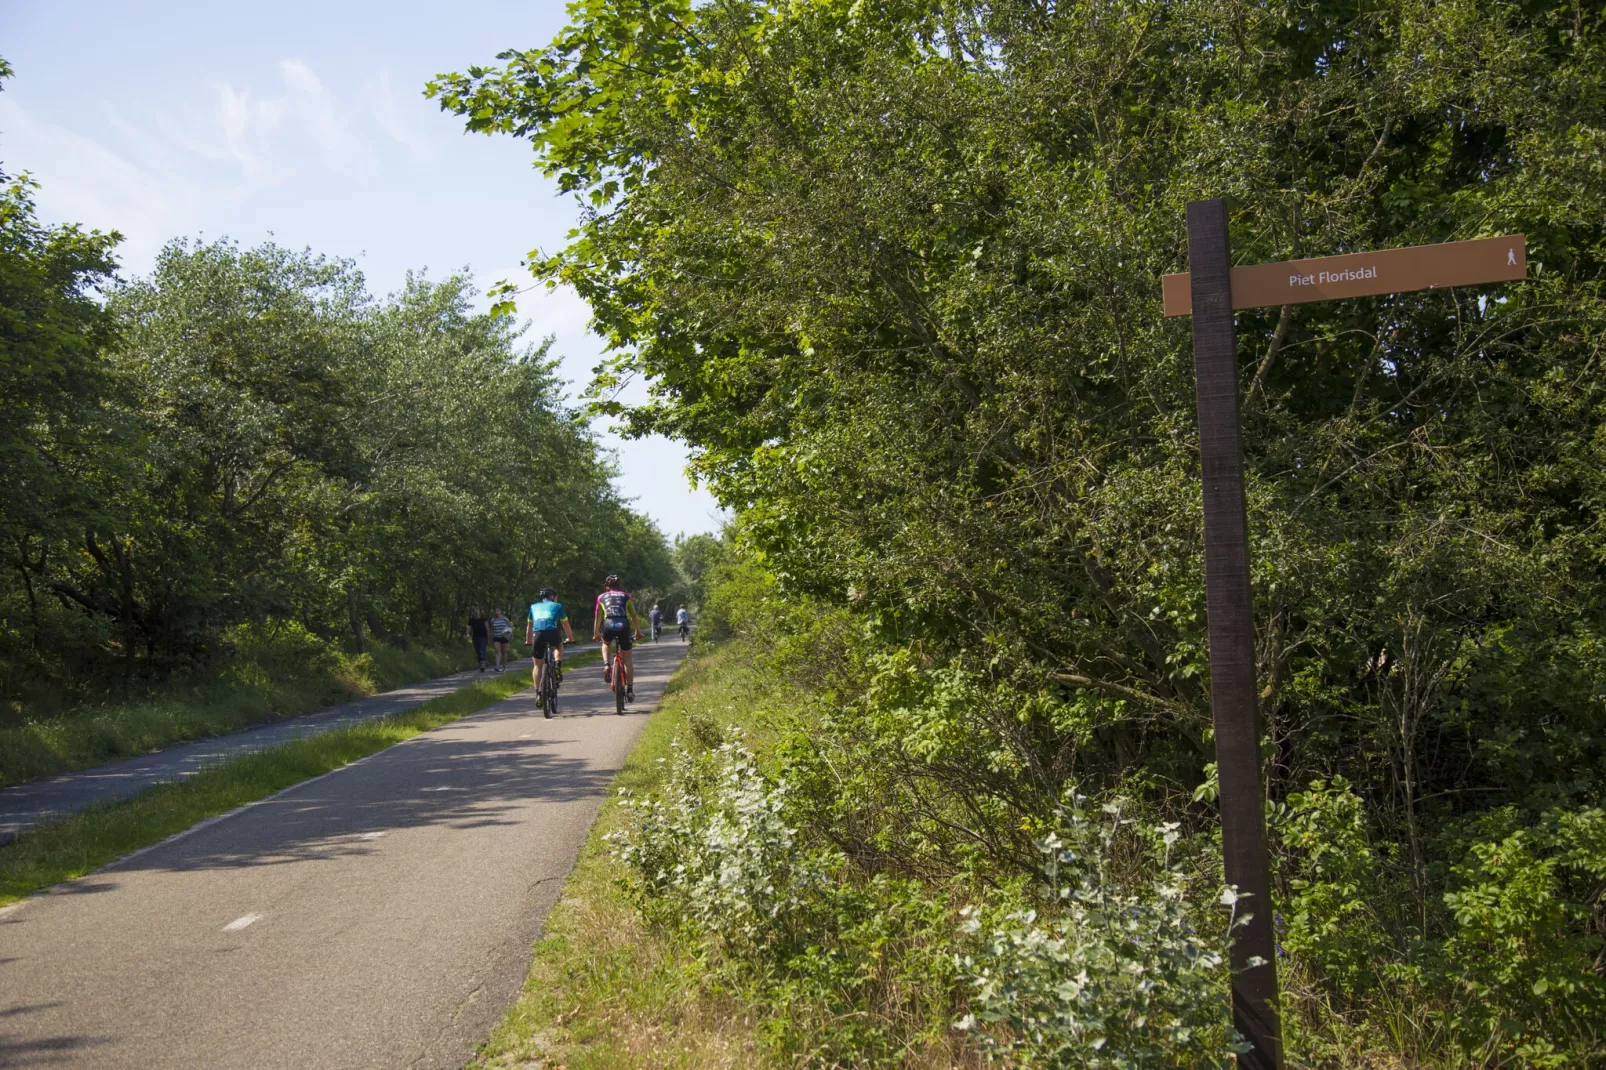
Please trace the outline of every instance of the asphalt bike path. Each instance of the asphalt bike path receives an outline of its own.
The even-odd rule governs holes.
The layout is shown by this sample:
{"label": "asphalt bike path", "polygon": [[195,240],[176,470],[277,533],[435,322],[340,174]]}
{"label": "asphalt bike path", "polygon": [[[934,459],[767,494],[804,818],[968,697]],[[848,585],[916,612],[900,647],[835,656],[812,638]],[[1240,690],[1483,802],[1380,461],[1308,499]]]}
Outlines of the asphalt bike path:
{"label": "asphalt bike path", "polygon": [[522,985],[536,939],[618,770],[687,649],[679,641],[637,644],[635,702],[619,717],[597,664],[565,676],[556,718],[542,719],[533,689],[188,831],[103,869],[0,912],[0,1066],[263,1068],[460,1067],[489,1033]]}
{"label": "asphalt bike path", "polygon": [[[0,846],[10,842],[20,832],[36,824],[75,813],[96,805],[128,798],[156,784],[182,779],[232,757],[368,720],[409,711],[429,701],[491,676],[491,671],[474,669],[438,678],[298,716],[77,771],[47,777],[0,790]],[[597,646],[590,643],[567,648],[571,655]],[[528,673],[530,664],[526,658],[520,671]]]}

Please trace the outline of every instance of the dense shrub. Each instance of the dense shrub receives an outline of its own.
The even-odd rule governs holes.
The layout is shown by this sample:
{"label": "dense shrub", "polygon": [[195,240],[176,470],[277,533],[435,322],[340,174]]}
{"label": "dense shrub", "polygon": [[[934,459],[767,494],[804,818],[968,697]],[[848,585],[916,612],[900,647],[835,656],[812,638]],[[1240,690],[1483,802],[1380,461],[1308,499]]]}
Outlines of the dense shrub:
{"label": "dense shrub", "polygon": [[[1174,822],[1155,828],[1139,828],[1116,799],[1095,808],[1073,790],[1056,816],[1057,829],[1041,841],[1049,904],[985,924],[976,908],[968,908],[965,929],[973,947],[960,960],[960,979],[973,988],[970,1011],[958,1026],[975,1032],[984,1050],[993,1058],[1029,1066],[1108,1068],[1227,1066],[1244,1047],[1231,1026],[1227,997],[1226,946],[1231,922],[1190,907],[1187,896],[1199,879],[1173,864],[1170,854],[1180,835]],[[1116,839],[1133,832],[1158,842],[1153,872],[1126,883],[1119,878]],[[1237,911],[1250,904],[1223,888],[1219,902]]]}
{"label": "dense shrub", "polygon": [[772,783],[759,770],[751,751],[740,742],[730,742],[700,757],[677,748],[660,798],[626,800],[624,805],[635,812],[635,826],[614,836],[619,856],[639,873],[647,906],[666,899],[673,906],[673,915],[729,941],[753,945],[785,940],[795,915],[823,878],[822,868],[806,853],[800,853],[796,830],[786,822],[786,782]]}

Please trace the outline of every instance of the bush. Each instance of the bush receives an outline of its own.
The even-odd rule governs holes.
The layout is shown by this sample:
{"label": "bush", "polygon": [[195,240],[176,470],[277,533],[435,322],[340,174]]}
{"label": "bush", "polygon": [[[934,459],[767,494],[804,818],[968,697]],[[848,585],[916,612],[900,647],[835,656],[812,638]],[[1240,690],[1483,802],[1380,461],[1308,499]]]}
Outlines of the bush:
{"label": "bush", "polygon": [[1378,859],[1369,842],[1363,802],[1343,777],[1314,781],[1307,792],[1292,794],[1272,824],[1295,872],[1286,879],[1290,889],[1281,944],[1303,964],[1317,968],[1342,995],[1353,999],[1372,990],[1384,964],[1394,957],[1377,911],[1381,881]]}
{"label": "bush", "polygon": [[641,876],[640,900],[650,913],[662,914],[667,904],[673,916],[730,941],[755,944],[779,939],[804,898],[824,879],[821,869],[796,851],[796,830],[787,824],[784,814],[787,784],[769,782],[759,770],[751,750],[736,740],[698,757],[676,745],[661,798],[627,800],[622,804],[635,815],[634,826],[611,836],[619,857]]}
{"label": "bush", "polygon": [[[1230,1025],[1225,957],[1228,925],[1214,937],[1196,927],[1205,920],[1187,904],[1188,875],[1171,863],[1171,849],[1180,837],[1175,824],[1141,830],[1115,801],[1093,812],[1074,791],[1059,814],[1059,828],[1041,841],[1051,905],[1046,911],[1016,911],[996,924],[983,924],[980,911],[971,910],[963,928],[974,948],[959,960],[960,978],[973,989],[972,1011],[957,1024],[973,1033],[992,1059],[1020,1065],[1097,1068],[1226,1065],[1246,1047]],[[1158,876],[1124,888],[1112,875],[1113,848],[1117,839],[1135,832],[1159,836]],[[1221,902],[1234,906],[1237,896],[1223,890]]]}
{"label": "bush", "polygon": [[1553,1066],[1599,1065],[1606,1055],[1606,979],[1602,979],[1602,924],[1606,916],[1606,815],[1599,808],[1548,811],[1533,827],[1521,827],[1516,808],[1505,808],[1481,816],[1473,823],[1478,837],[1467,844],[1464,859],[1453,867],[1445,900],[1455,924],[1439,959],[1421,972],[1447,990],[1448,1022],[1464,1056],[1479,1064]]}
{"label": "bush", "polygon": [[917,1042],[945,1047],[954,1010],[954,912],[922,882],[854,871],[840,852],[803,842],[789,809],[792,789],[785,778],[765,777],[748,747],[738,739],[701,754],[676,745],[659,796],[623,802],[633,818],[626,829],[608,836],[618,856],[633,869],[632,894],[644,915],[705,942],[710,970],[723,972],[766,1010],[763,1032],[788,1061],[829,1065],[861,1065],[893,1060]]}

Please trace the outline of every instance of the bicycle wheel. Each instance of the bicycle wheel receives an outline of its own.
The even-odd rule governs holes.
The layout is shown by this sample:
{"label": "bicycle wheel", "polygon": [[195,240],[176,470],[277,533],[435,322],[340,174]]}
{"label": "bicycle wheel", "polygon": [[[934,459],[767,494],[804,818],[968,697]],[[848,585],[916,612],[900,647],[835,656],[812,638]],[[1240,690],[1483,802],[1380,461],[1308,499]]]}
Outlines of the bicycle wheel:
{"label": "bicycle wheel", "polygon": [[626,688],[624,677],[622,656],[616,655],[613,664],[613,687],[616,704],[616,713],[622,715],[625,711],[625,700]]}
{"label": "bicycle wheel", "polygon": [[545,658],[542,679],[542,704],[544,716],[549,719],[555,714],[556,706],[556,696],[558,688],[554,660],[549,650]]}

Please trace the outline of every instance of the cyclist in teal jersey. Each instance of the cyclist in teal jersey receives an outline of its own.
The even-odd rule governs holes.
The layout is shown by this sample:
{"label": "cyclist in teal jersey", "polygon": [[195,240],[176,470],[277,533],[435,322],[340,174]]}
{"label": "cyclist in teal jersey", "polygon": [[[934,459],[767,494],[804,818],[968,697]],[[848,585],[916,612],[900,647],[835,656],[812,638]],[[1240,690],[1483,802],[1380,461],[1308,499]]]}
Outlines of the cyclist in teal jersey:
{"label": "cyclist in teal jersey", "polygon": [[556,599],[556,591],[549,586],[540,591],[539,599],[530,605],[526,643],[532,647],[533,661],[532,680],[536,693],[540,695],[541,681],[546,650],[553,648],[557,680],[561,681],[563,645],[559,629],[566,635],[568,643],[575,640],[565,609]]}

